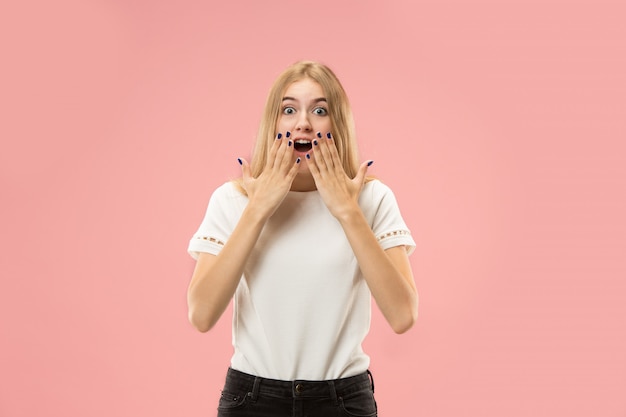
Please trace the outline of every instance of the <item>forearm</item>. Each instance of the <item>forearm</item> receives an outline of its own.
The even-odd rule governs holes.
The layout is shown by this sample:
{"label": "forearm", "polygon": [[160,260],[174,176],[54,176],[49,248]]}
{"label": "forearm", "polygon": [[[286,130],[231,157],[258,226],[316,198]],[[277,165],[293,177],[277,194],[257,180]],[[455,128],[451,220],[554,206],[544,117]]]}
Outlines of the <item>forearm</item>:
{"label": "forearm", "polygon": [[210,330],[222,315],[233,296],[241,278],[246,261],[258,239],[267,218],[248,206],[244,211],[238,224],[220,252],[217,256],[201,256],[196,264],[188,290],[188,301],[189,319],[195,328],[202,332]]}
{"label": "forearm", "polygon": [[395,332],[402,333],[409,329],[413,324],[417,317],[418,298],[410,266],[403,247],[392,248],[386,252],[379,244],[361,210],[357,207],[342,215],[339,220],[354,252],[362,273],[377,304],[387,321]]}

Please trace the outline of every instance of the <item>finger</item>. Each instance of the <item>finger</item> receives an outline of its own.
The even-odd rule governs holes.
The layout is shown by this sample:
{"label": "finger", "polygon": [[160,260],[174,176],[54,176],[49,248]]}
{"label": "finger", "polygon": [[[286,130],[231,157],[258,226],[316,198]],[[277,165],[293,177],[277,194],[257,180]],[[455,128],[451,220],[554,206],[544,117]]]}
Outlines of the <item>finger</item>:
{"label": "finger", "polygon": [[316,160],[314,156],[311,156],[311,152],[309,152],[308,154],[307,152],[305,159],[311,173],[313,177],[315,182],[317,183],[317,181],[320,177],[320,170]]}
{"label": "finger", "polygon": [[327,147],[326,140],[321,138],[323,137],[319,131],[317,134],[318,139],[313,140],[313,145],[311,155],[312,159],[314,159],[317,166],[319,170],[326,170],[332,168],[332,160],[328,159],[330,158],[328,151],[324,151]]}
{"label": "finger", "polygon": [[328,132],[326,136],[327,136],[326,144],[328,145],[327,148],[330,154],[333,165],[336,169],[343,171],[343,165],[340,159],[337,147],[331,132]]}
{"label": "finger", "polygon": [[274,163],[275,164],[274,168],[283,169],[286,174],[294,161],[293,158],[293,148],[294,150],[293,141],[291,138],[291,134],[288,130],[285,135],[281,141],[280,147],[278,148]]}
{"label": "finger", "polygon": [[288,179],[289,177],[290,182],[292,182],[297,174],[299,169],[299,165],[302,163],[300,157],[298,157],[294,162],[289,171],[287,175]]}
{"label": "finger", "polygon": [[248,185],[252,179],[250,166],[246,160],[242,158],[237,158],[238,161],[241,166],[242,170],[242,183],[241,181],[242,186],[246,192],[249,192],[247,184]]}
{"label": "finger", "polygon": [[245,159],[241,158],[237,158],[238,161],[241,166],[242,170],[242,176],[244,180],[244,181],[250,178],[251,176],[251,172],[250,167],[248,163]]}
{"label": "finger", "polygon": [[369,167],[373,164],[373,163],[372,159],[361,164],[354,179],[354,183],[355,182],[361,186],[362,186],[365,180],[366,174]]}
{"label": "finger", "polygon": [[266,162],[266,168],[272,168],[274,165],[278,152],[283,141],[282,139],[283,137],[282,133],[279,132],[276,136],[275,140],[273,142],[268,155]]}
{"label": "finger", "polygon": [[334,160],[333,156],[332,149],[335,145],[331,138],[321,139],[315,142],[314,141],[315,160],[319,164],[321,169],[326,169],[330,171],[334,169],[336,165],[341,165],[338,160]]}

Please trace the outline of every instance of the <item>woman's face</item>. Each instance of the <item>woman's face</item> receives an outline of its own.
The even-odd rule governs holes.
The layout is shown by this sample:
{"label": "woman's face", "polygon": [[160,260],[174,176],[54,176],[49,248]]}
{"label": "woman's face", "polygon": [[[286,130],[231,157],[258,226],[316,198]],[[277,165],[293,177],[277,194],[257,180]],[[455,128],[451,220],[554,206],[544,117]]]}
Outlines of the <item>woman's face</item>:
{"label": "woman's face", "polygon": [[[277,124],[277,133],[282,133],[284,138],[287,131],[291,132],[291,139],[294,145],[294,159],[300,157],[303,162],[306,154],[311,150],[312,142],[319,131],[325,138],[327,133],[331,131],[331,122],[325,95],[321,86],[309,77],[292,83],[287,89],[282,99],[281,112]],[[301,163],[300,171],[308,171],[308,164]]]}

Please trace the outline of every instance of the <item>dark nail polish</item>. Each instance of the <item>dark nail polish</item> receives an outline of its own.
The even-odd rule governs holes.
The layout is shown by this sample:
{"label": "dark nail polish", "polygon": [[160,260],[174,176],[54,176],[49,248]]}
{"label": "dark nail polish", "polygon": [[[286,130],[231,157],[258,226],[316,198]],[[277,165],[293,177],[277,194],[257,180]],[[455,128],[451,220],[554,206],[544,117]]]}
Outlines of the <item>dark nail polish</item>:
{"label": "dark nail polish", "polygon": [[322,136],[321,132],[317,132],[317,136],[318,138],[322,138]]}
{"label": "dark nail polish", "polygon": [[331,134],[329,131],[327,134],[327,138],[330,139],[331,139]]}
{"label": "dark nail polish", "polygon": [[237,158],[237,160],[241,166],[243,164],[242,160],[239,158]]}
{"label": "dark nail polish", "polygon": [[367,165],[368,167],[372,165],[374,161],[372,160],[368,162]]}
{"label": "dark nail polish", "polygon": [[318,141],[316,139],[315,141],[314,139],[313,144],[317,146],[318,145]]}
{"label": "dark nail polish", "polygon": [[288,132],[286,132],[286,138],[288,138],[292,135],[291,134],[288,130]]}
{"label": "dark nail polish", "polygon": [[307,159],[310,159],[310,154],[307,153],[306,156]]}
{"label": "dark nail polish", "polygon": [[292,145],[292,141],[290,141],[292,140],[288,141],[288,146],[291,147]]}
{"label": "dark nail polish", "polygon": [[282,133],[278,133],[277,138],[277,139],[281,139],[282,137]]}
{"label": "dark nail polish", "polygon": [[299,156],[296,160],[296,163],[299,164],[301,160]]}

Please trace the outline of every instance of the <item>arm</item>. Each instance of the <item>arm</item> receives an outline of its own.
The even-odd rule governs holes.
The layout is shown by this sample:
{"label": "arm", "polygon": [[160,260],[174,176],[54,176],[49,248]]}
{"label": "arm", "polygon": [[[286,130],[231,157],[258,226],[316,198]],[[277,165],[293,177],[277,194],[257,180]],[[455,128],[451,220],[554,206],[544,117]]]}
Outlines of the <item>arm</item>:
{"label": "arm", "polygon": [[367,168],[371,163],[363,163],[354,179],[350,179],[343,170],[333,139],[320,139],[314,143],[311,159],[306,159],[318,189],[329,210],[340,223],[356,256],[360,268],[374,298],[384,316],[394,331],[400,333],[407,331],[414,323],[417,317],[418,297],[411,269],[405,249],[401,246],[383,250],[379,244],[362,212],[358,203],[358,198],[363,185]]}
{"label": "arm", "polygon": [[211,329],[225,310],[233,296],[243,272],[244,265],[254,246],[262,230],[265,220],[262,214],[247,206],[232,234],[218,255],[206,253],[201,253],[198,258],[188,290],[187,300],[189,320],[198,331],[205,332]]}
{"label": "arm", "polygon": [[255,245],[266,222],[282,202],[288,192],[297,172],[299,161],[293,162],[293,147],[291,141],[284,141],[277,139],[272,146],[264,172],[257,178],[251,177],[249,164],[241,159],[244,187],[248,196],[248,203],[231,235],[218,255],[204,253],[199,256],[192,276],[187,295],[189,320],[195,328],[202,332],[210,330],[223,313],[234,294],[241,278],[246,261]]}
{"label": "arm", "polygon": [[383,250],[376,239],[359,206],[358,205],[339,219],[354,252],[363,275],[378,306],[389,324],[396,333],[404,333],[413,326],[418,314],[418,296],[414,282],[412,272],[404,246],[398,246]]}

